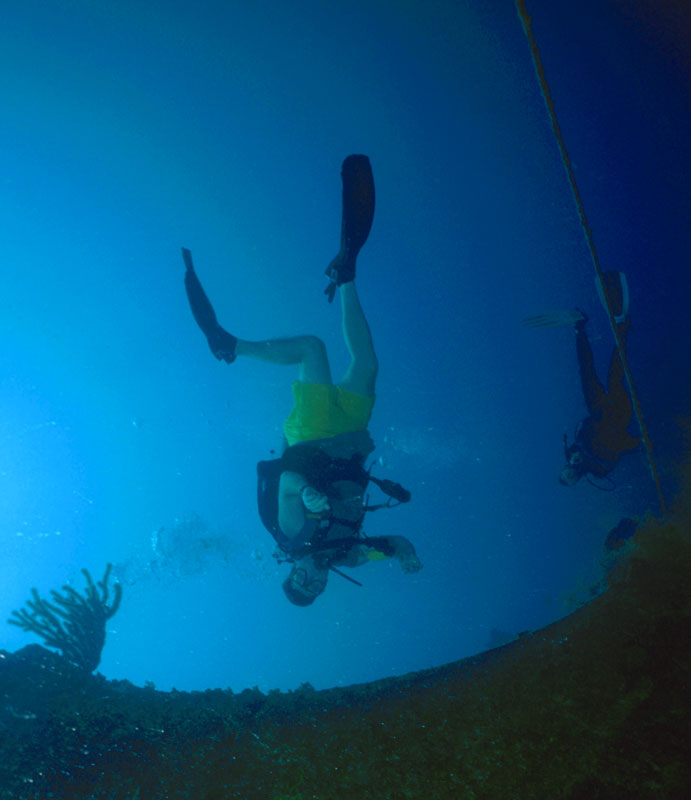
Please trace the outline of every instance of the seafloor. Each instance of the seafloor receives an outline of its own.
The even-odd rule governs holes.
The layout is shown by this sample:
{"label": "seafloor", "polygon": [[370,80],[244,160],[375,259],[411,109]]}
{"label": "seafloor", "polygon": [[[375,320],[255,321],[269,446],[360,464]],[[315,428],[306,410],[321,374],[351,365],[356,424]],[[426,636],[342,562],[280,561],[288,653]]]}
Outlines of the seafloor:
{"label": "seafloor", "polygon": [[687,488],[665,522],[651,518],[643,523],[609,572],[606,590],[570,616],[497,649],[435,669],[348,688],[316,691],[307,685],[294,692],[162,692],[85,673],[44,648],[33,644],[13,654],[0,650],[0,799],[7,800],[62,798],[167,798],[275,800],[394,798],[513,800],[691,798],[691,491]]}

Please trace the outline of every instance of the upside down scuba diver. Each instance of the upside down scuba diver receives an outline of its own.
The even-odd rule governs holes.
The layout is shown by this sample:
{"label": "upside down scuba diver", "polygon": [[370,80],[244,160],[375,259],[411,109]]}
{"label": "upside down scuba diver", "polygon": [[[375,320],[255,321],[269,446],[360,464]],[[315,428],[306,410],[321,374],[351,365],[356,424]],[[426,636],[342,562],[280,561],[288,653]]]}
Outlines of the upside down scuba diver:
{"label": "upside down scuba diver", "polygon": [[[294,605],[309,606],[324,590],[331,570],[358,584],[337,567],[356,567],[377,559],[396,558],[404,572],[415,572],[423,567],[411,542],[401,536],[366,536],[361,529],[366,512],[408,501],[411,495],[397,484],[372,477],[364,463],[375,448],[367,428],[373,408],[378,364],[370,331],[355,288],[356,259],[369,234],[374,216],[374,185],[369,159],[363,155],[350,155],[342,164],[343,203],[340,250],[325,271],[330,281],[325,292],[330,302],[339,293],[344,337],[351,361],[342,379],[333,383],[326,348],[319,338],[309,335],[261,341],[242,340],[222,329],[195,272],[190,252],[182,248],[186,268],[185,285],[192,312],[215,357],[231,364],[239,355],[276,364],[298,366],[298,379],[292,383],[294,406],[283,425],[286,448],[281,458],[258,462],[258,503],[261,520],[277,542],[279,560],[292,563],[292,570],[282,586],[286,595]],[[369,483],[377,484],[389,498],[383,503],[371,506],[366,494]]]}

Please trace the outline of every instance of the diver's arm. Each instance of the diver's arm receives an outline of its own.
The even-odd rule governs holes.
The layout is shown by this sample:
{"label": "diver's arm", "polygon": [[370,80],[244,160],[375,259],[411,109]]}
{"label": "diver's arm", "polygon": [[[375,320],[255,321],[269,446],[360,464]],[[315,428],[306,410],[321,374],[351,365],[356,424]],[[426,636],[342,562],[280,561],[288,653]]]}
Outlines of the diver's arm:
{"label": "diver's arm", "polygon": [[331,511],[328,496],[308,484],[306,478],[300,473],[285,470],[280,476],[278,501],[279,511],[278,516],[279,526],[285,535],[291,538],[295,536],[302,530],[306,518],[305,509],[315,516]]}
{"label": "diver's arm", "polygon": [[278,497],[278,521],[281,531],[289,538],[295,537],[302,529],[306,520],[305,509],[301,496],[301,491],[307,484],[305,477],[297,472],[285,471],[280,475]]}

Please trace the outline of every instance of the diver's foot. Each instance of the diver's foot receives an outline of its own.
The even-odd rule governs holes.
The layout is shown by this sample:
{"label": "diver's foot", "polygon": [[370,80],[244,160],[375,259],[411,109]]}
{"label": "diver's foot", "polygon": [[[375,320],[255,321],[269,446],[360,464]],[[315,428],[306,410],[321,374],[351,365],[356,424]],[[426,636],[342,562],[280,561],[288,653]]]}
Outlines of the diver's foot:
{"label": "diver's foot", "polygon": [[339,286],[345,283],[355,280],[356,256],[346,249],[342,249],[330,263],[325,272],[328,277]]}
{"label": "diver's foot", "polygon": [[229,364],[235,360],[236,356],[237,337],[224,330],[219,324],[213,331],[204,331],[210,348],[213,354],[218,360],[222,360]]}
{"label": "diver's foot", "polygon": [[184,282],[189,303],[195,320],[205,336],[213,354],[217,359],[231,363],[235,360],[236,352],[237,338],[223,329],[219,324],[212,306],[202,287],[194,269],[190,251],[183,247],[182,252],[186,270]]}
{"label": "diver's foot", "polygon": [[[573,309],[575,322],[574,325],[576,331],[583,331],[589,319],[588,315],[580,309]],[[580,318],[577,316],[580,315]]]}
{"label": "diver's foot", "polygon": [[329,297],[329,302],[332,301],[337,287],[345,283],[352,282],[355,277],[355,271],[356,257],[347,251],[342,249],[334,259],[330,263],[324,273],[330,278],[330,283],[325,292]]}

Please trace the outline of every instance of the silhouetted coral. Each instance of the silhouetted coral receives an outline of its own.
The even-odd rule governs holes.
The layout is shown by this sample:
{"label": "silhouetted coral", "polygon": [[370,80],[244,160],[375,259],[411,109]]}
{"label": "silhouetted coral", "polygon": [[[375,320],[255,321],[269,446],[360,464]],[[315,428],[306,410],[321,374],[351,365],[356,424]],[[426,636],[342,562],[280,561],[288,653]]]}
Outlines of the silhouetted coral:
{"label": "silhouetted coral", "polygon": [[67,660],[89,672],[95,670],[99,663],[106,636],[105,623],[117,612],[121,599],[122,591],[120,583],[114,583],[112,605],[108,605],[109,594],[108,581],[112,565],[108,563],[102,580],[95,585],[87,569],[81,569],[87,580],[87,588],[83,596],[67,585],[62,586],[62,593],[51,589],[53,604],[42,598],[34,587],[31,591],[34,599],[27,601],[27,608],[13,611],[8,622],[42,637],[46,645],[58,648]]}

